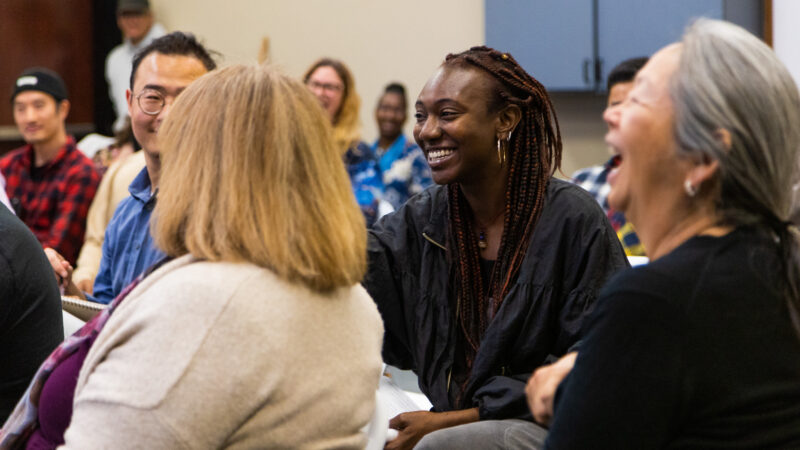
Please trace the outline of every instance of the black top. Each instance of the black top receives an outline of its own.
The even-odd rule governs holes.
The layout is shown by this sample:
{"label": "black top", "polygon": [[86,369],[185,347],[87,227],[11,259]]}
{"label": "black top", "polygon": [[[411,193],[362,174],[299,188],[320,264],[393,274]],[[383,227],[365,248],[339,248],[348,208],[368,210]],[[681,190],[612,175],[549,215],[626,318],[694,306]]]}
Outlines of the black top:
{"label": "black top", "polygon": [[[554,178],[548,185],[544,206],[517,278],[486,330],[475,358],[470,379],[462,396],[468,406],[478,406],[481,419],[530,418],[523,388],[533,370],[551,359],[562,355],[576,343],[581,325],[606,280],[617,270],[627,265],[621,246],[605,215],[594,200],[581,188]],[[448,208],[446,187],[434,186],[413,197],[396,212],[380,219],[369,234],[368,248],[369,266],[364,285],[377,304],[383,318],[385,330],[383,357],[386,362],[404,369],[413,369],[418,376],[420,388],[431,401],[435,411],[454,410],[453,400],[448,393],[448,382],[455,383],[451,378],[458,331],[455,306],[448,287],[447,234]]]}
{"label": "black top", "polygon": [[800,339],[792,326],[781,284],[778,247],[768,234],[750,229],[739,229],[723,237],[697,236],[651,264],[621,272],[603,291],[591,318],[574,368],[558,390],[554,420],[546,445],[550,449],[749,448],[800,448]]}
{"label": "black top", "polygon": [[27,227],[4,206],[0,204],[0,422],[4,422],[24,392],[39,366],[50,353],[63,339],[61,303],[58,287],[51,267],[39,243]]}

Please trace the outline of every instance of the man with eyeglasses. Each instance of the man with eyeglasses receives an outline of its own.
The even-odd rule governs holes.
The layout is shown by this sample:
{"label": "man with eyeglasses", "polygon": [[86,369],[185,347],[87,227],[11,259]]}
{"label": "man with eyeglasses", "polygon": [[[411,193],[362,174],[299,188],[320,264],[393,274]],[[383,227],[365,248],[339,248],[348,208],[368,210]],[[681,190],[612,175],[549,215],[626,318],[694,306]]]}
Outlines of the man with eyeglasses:
{"label": "man with eyeglasses", "polygon": [[145,155],[146,166],[129,186],[130,195],[119,204],[108,226],[103,246],[102,257],[92,296],[81,292],[70,280],[72,267],[57,254],[48,254],[52,266],[65,289],[65,294],[77,296],[102,303],[109,303],[137,276],[162,257],[162,253],[153,245],[149,229],[150,216],[156,202],[161,168],[158,131],[176,97],[193,81],[217,66],[205,48],[190,34],[175,32],[155,40],[133,58],[130,87],[126,94],[133,132]]}
{"label": "man with eyeglasses", "polygon": [[86,216],[100,179],[91,161],[77,149],[74,138],[67,134],[65,123],[70,107],[66,86],[59,74],[44,68],[29,68],[16,78],[11,99],[14,120],[26,145],[7,154],[0,161],[0,170],[6,181],[6,192],[17,215],[31,230],[43,247],[53,247],[70,262],[75,261],[84,238]]}

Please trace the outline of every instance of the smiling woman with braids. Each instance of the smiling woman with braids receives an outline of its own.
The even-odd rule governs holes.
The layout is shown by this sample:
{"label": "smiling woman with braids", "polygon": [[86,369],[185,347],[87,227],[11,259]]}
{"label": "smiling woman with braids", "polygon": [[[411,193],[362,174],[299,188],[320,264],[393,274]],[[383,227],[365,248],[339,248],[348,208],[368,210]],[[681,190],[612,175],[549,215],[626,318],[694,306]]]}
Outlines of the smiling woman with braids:
{"label": "smiling woman with braids", "polygon": [[508,55],[483,46],[449,56],[422,90],[416,103],[415,139],[425,153],[437,185],[410,199],[404,207],[380,220],[369,235],[369,270],[364,284],[377,303],[385,323],[384,358],[387,363],[416,371],[421,389],[433,403],[433,412],[414,412],[398,415],[390,423],[400,434],[387,448],[429,448],[530,448],[542,442],[544,431],[533,424],[525,403],[524,384],[534,369],[564,354],[576,344],[581,324],[607,277],[627,264],[617,238],[595,201],[581,189],[551,177],[560,164],[561,143],[557,120],[545,89]]}

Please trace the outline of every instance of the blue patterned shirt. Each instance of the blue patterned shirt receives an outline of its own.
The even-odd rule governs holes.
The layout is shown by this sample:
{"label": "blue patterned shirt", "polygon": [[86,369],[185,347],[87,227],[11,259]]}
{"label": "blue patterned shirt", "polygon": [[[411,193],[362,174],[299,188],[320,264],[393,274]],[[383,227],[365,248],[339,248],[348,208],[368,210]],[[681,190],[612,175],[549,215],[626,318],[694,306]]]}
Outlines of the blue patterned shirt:
{"label": "blue patterned shirt", "polygon": [[422,191],[433,183],[430,168],[423,152],[413,141],[409,141],[402,133],[387,149],[379,148],[377,139],[372,146],[372,150],[377,154],[379,167],[381,171],[384,187],[384,200],[388,201],[397,210],[412,196]]}
{"label": "blue patterned shirt", "polygon": [[371,227],[377,219],[378,206],[383,194],[383,185],[374,152],[365,142],[359,142],[356,146],[348,149],[344,156],[344,161],[349,175],[356,200],[364,215],[367,227]]}

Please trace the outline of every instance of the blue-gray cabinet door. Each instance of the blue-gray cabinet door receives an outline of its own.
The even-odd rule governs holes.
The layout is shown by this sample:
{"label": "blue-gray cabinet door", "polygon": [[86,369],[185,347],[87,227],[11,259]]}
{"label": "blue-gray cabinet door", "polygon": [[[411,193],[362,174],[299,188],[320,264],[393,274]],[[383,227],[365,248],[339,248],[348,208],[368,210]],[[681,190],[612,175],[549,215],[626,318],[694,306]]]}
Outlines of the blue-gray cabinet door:
{"label": "blue-gray cabinet door", "polygon": [[608,73],[615,65],[628,58],[642,56],[650,56],[659,49],[672,42],[678,41],[691,20],[701,16],[718,19],[723,18],[723,0],[598,0],[598,53],[600,60],[602,76],[598,88],[604,91]]}
{"label": "blue-gray cabinet door", "polygon": [[595,90],[594,69],[592,0],[485,0],[485,29],[487,45],[512,54],[526,71],[536,78],[549,90],[578,91]]}

